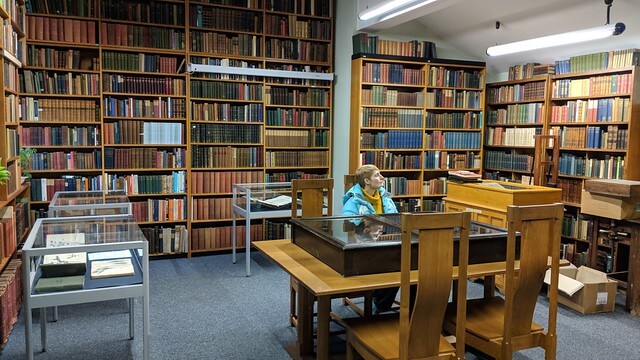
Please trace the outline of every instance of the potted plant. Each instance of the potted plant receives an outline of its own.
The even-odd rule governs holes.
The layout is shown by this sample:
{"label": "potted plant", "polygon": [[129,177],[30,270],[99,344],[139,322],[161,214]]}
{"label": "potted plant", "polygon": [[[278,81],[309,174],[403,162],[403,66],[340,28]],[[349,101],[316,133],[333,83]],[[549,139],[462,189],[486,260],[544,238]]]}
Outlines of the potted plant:
{"label": "potted plant", "polygon": [[1,160],[2,162],[2,158],[0,158],[0,185],[4,185],[10,178],[8,169],[2,165]]}
{"label": "potted plant", "polygon": [[37,149],[27,147],[20,150],[20,162],[22,170],[23,179],[30,179],[32,176],[30,172],[31,168],[31,161],[32,157],[37,151]]}

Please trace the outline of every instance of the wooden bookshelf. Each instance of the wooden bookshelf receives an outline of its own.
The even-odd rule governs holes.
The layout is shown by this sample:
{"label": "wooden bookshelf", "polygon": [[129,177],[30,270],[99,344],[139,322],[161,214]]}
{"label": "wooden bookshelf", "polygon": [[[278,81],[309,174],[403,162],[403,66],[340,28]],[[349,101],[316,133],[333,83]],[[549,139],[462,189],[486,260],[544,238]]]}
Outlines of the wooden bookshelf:
{"label": "wooden bookshelf", "polygon": [[352,84],[349,170],[351,174],[361,165],[367,163],[376,165],[387,179],[387,188],[393,195],[400,211],[445,210],[441,198],[446,194],[446,177],[449,170],[468,170],[480,172],[482,149],[485,63],[438,59],[362,54],[356,54],[352,61]]}
{"label": "wooden bookshelf", "polygon": [[[275,77],[187,72],[188,63],[231,67],[329,73],[333,72],[333,1],[310,2],[300,0],[274,1],[188,1],[161,0],[148,4],[130,0],[84,0],[77,2],[55,0],[36,4],[31,1],[28,11],[28,34],[29,62],[23,73],[23,114],[29,114],[20,122],[29,138],[21,146],[37,148],[36,161],[72,157],[72,151],[93,158],[93,162],[65,169],[54,166],[34,166],[32,184],[37,213],[43,215],[54,190],[125,189],[134,205],[134,214],[148,238],[171,237],[212,234],[222,239],[231,235],[231,185],[240,182],[286,181],[296,177],[330,177],[332,82],[324,80],[287,79]],[[190,244],[189,248],[150,249],[155,254],[204,252],[231,248],[229,239],[204,248]],[[256,222],[252,233],[257,241],[265,238],[264,223]],[[67,137],[80,133],[81,143],[68,142]],[[63,140],[53,138],[61,132]],[[40,83],[56,85],[43,88]]]}

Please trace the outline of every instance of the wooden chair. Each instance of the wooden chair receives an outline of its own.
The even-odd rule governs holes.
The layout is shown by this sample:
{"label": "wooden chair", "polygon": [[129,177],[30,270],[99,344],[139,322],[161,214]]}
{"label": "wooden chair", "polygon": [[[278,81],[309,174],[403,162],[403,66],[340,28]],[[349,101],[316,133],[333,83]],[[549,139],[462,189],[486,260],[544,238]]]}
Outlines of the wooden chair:
{"label": "wooden chair", "polygon": [[[557,342],[556,333],[556,325],[561,224],[563,216],[563,203],[527,206],[509,206],[507,211],[508,231],[505,285],[505,297],[493,297],[469,300],[467,305],[466,330],[467,344],[497,359],[511,359],[514,351],[541,346],[545,351],[545,360],[555,359]],[[552,273],[549,291],[549,304],[548,323],[546,331],[539,325],[532,321],[537,299],[543,283],[543,279],[548,266],[548,257],[552,258],[551,269]],[[457,319],[453,309],[449,309],[445,322],[445,329],[451,331],[455,328]],[[516,276],[517,238],[516,231],[521,233],[519,245],[519,270]]]}
{"label": "wooden chair", "polygon": [[[291,205],[292,213],[291,218],[298,218],[298,204],[296,200],[300,198],[302,200],[301,211],[301,217],[318,217],[322,216],[326,209],[326,215],[331,216],[333,207],[333,195],[334,179],[292,179],[292,192],[291,196],[293,200]],[[296,326],[297,322],[296,297],[299,285],[297,281],[292,277],[290,280],[290,322],[291,326]],[[326,207],[324,205],[325,193],[326,195],[327,203]],[[300,193],[301,197],[297,197]]]}
{"label": "wooden chair", "polygon": [[[456,333],[456,344],[455,349],[442,335],[442,325],[450,294],[454,265],[454,236],[456,228],[460,230],[458,272],[461,279],[466,279],[468,259],[470,212],[402,214],[401,279],[401,302],[399,314],[391,314],[372,317],[345,319],[347,326],[347,359],[354,359],[354,350],[366,359],[464,359],[464,325],[467,281],[457,281],[457,315],[462,321]],[[418,278],[416,299],[412,312],[410,306],[411,238],[414,230],[418,230]]]}

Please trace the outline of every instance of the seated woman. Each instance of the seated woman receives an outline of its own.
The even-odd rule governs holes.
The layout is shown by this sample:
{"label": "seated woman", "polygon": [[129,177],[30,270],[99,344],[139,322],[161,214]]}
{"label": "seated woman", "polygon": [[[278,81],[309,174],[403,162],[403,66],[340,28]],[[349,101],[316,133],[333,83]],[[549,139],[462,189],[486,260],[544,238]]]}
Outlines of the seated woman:
{"label": "seated woman", "polygon": [[[342,215],[358,215],[371,214],[394,213],[398,212],[390,193],[385,190],[384,185],[384,178],[377,167],[373,165],[364,165],[356,170],[355,174],[357,183],[350,189],[346,193],[343,198],[343,206]],[[399,287],[386,289],[374,290],[372,295],[375,314],[390,310],[395,300]]]}

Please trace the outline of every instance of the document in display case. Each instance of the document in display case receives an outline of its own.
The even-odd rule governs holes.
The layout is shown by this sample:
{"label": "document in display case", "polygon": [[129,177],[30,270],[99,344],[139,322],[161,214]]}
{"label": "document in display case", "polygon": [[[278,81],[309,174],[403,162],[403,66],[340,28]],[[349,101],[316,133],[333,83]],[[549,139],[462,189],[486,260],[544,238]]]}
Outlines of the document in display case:
{"label": "document in display case", "polygon": [[[46,307],[94,302],[118,299],[141,298],[143,315],[143,347],[144,359],[149,359],[149,287],[148,264],[148,243],[132,215],[117,215],[89,216],[37,219],[33,228],[22,249],[23,263],[23,285],[25,324],[26,357],[33,360],[32,331],[32,309],[40,309],[40,319],[45,319],[44,312]],[[113,266],[100,272],[109,275],[93,277],[91,273],[106,259],[119,259],[119,264],[128,263],[123,266]],[[134,301],[130,301],[129,324],[130,338],[134,337],[133,312]],[[41,337],[42,351],[46,351],[46,321],[41,321]],[[61,266],[64,268],[51,271],[50,266]],[[78,264],[83,264],[83,269],[78,268]],[[70,258],[76,261],[67,263]],[[72,267],[76,270],[67,273]]]}
{"label": "document in display case", "polygon": [[132,214],[132,206],[125,192],[121,190],[115,190],[103,191],[97,190],[95,191],[59,191],[55,193],[49,206],[49,217],[91,216],[98,215],[107,215]]}

